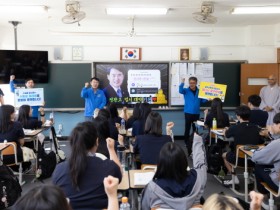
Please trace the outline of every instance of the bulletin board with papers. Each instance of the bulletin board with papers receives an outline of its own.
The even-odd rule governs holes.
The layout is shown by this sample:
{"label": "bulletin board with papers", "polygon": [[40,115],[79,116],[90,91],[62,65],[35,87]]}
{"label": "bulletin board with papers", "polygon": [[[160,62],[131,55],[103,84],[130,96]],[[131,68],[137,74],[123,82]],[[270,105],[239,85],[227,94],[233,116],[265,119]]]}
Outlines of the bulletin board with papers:
{"label": "bulletin board with papers", "polygon": [[189,77],[193,76],[197,77],[198,81],[198,88],[201,81],[206,82],[210,82],[222,84],[227,85],[227,90],[224,102],[224,107],[235,107],[239,106],[240,102],[239,91],[240,93],[240,71],[242,62],[223,62],[216,63],[206,62],[200,63],[202,62],[171,62],[170,71],[171,76],[170,89],[170,106],[180,106],[184,105],[183,95],[179,93],[179,86],[181,83],[182,78],[185,78],[185,83],[184,87],[187,88],[188,86],[188,81]]}

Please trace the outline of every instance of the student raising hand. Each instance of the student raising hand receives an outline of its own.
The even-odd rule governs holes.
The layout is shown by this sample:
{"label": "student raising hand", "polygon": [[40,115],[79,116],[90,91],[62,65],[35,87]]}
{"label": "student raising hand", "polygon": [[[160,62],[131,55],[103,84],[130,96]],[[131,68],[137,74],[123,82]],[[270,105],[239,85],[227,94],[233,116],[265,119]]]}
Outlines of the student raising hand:
{"label": "student raising hand", "polygon": [[108,206],[107,210],[117,210],[119,209],[118,202],[117,193],[117,189],[119,182],[118,178],[116,178],[112,176],[108,175],[110,176],[104,178],[103,182],[105,191],[108,197]]}

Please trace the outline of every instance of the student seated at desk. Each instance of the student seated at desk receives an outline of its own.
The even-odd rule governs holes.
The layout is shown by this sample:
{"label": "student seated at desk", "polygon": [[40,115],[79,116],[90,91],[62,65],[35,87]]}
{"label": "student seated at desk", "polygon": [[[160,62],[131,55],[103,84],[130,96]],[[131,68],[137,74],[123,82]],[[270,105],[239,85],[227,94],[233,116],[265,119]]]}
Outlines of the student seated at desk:
{"label": "student seated at desk", "polygon": [[[236,158],[236,146],[239,145],[246,145],[248,144],[253,145],[257,145],[263,143],[263,140],[259,134],[260,130],[260,129],[257,125],[249,123],[249,119],[251,111],[249,107],[242,105],[244,106],[237,107],[236,111],[237,118],[240,122],[239,124],[231,126],[232,127],[226,128],[225,127],[224,133],[227,138],[234,137],[233,146],[229,152],[223,153],[223,157],[225,165],[229,172],[233,171],[232,170],[232,166],[229,164],[235,164]],[[240,158],[238,160],[238,165],[243,166],[244,164],[244,160]],[[230,180],[223,183],[226,185],[230,185],[232,184],[232,180]],[[236,179],[234,183],[239,184],[239,180],[238,179],[235,175]]]}
{"label": "student seated at desk", "polygon": [[213,120],[215,118],[217,122],[217,128],[221,128],[228,127],[230,126],[228,113],[227,115],[222,108],[222,102],[220,98],[215,98],[212,100],[210,112],[209,113],[207,109],[205,110],[206,118],[204,124],[207,128],[211,129]]}
{"label": "student seated at desk", "polygon": [[110,118],[110,112],[106,109],[103,109],[99,110],[97,117],[102,118],[105,120],[107,120],[109,124],[110,134],[109,136],[115,140],[118,138],[118,130],[115,124],[113,124],[109,122]]}
{"label": "student seated at desk", "polygon": [[139,109],[140,103],[136,103],[134,106],[132,114],[127,120],[126,123],[126,129],[132,128],[133,123],[140,118],[140,107]]}
{"label": "student seated at desk", "polygon": [[268,114],[267,112],[260,109],[259,107],[261,103],[261,97],[258,95],[252,95],[248,97],[248,106],[251,110],[251,114],[249,120],[250,123],[253,123],[263,128],[266,127],[267,120],[268,118]]}
{"label": "student seated at desk", "polygon": [[[18,120],[22,125],[24,129],[38,129],[42,127],[42,126],[45,122],[45,116],[44,109],[41,107],[39,110],[41,118],[41,120],[40,120],[33,118],[32,117],[32,107],[28,105],[22,105],[19,109]],[[38,134],[38,140],[39,140],[42,145],[45,137],[42,133]],[[28,147],[33,148],[33,144],[34,143],[30,142],[31,144],[28,145]]]}
{"label": "student seated at desk", "polygon": [[139,119],[135,120],[132,125],[132,135],[133,137],[138,135],[142,135],[146,132],[144,132],[145,124],[147,118],[151,111],[151,107],[148,103],[144,102],[145,103],[141,103],[139,107],[140,113],[140,115]]}
{"label": "student seated at desk", "polygon": [[[162,132],[162,118],[160,114],[156,112],[151,112],[148,116],[145,125],[145,134],[136,136],[136,138],[134,148],[134,153],[139,154],[140,156],[140,160],[142,164],[157,164],[157,159],[162,146],[168,142],[172,142],[171,136],[167,135],[163,135]],[[171,129],[174,125],[175,124],[171,122],[167,124],[166,129],[167,129],[169,133]]]}
{"label": "student seated at desk", "polygon": [[[280,161],[280,139],[276,139],[260,150],[256,150],[253,154],[252,159],[255,163],[255,173],[257,184],[257,188],[259,192],[266,195],[270,193],[265,189],[263,185],[259,184],[264,181],[270,188],[277,192],[278,192],[279,184]],[[273,120],[273,124],[270,128],[270,132],[274,134],[280,134],[280,113],[278,113],[274,116]]]}
{"label": "student seated at desk", "polygon": [[119,116],[118,110],[116,105],[115,103],[111,103],[107,105],[106,109],[109,111],[110,115],[109,122],[114,126],[117,124],[115,123],[121,124],[121,122],[122,118],[120,117]]}
{"label": "student seated at desk", "polygon": [[200,200],[203,194],[207,179],[207,165],[205,157],[205,148],[201,137],[196,134],[195,133],[193,143],[193,164],[194,168],[188,171],[188,161],[184,151],[180,146],[175,143],[170,142],[165,144],[160,151],[157,169],[152,181],[144,189],[142,201],[142,209],[161,208],[184,210],[190,208],[195,205],[200,203]]}
{"label": "student seated at desk", "polygon": [[63,162],[57,165],[52,177],[53,183],[61,188],[69,199],[72,207],[80,210],[84,209],[88,210],[93,209],[100,209],[107,208],[108,199],[104,189],[103,179],[109,175],[116,177],[121,181],[122,178],[121,167],[120,163],[114,149],[114,140],[109,138],[106,140],[110,156],[110,159],[103,160],[95,155],[98,145],[97,130],[92,122],[86,121],[88,122],[79,123],[73,130],[69,138],[71,147],[71,155],[68,161]]}
{"label": "student seated at desk", "polygon": [[[23,153],[21,147],[24,143],[24,134],[22,125],[18,122],[14,121],[15,119],[15,109],[13,106],[9,105],[2,105],[0,108],[0,142],[3,143],[6,139],[8,143],[9,142],[16,142],[17,146],[17,156],[18,162],[24,161],[23,160]],[[14,157],[14,155],[5,155],[3,159],[4,164],[10,164],[15,162]],[[31,163],[29,162],[23,162],[22,166],[24,170],[30,167]],[[15,169],[17,168],[12,168]]]}

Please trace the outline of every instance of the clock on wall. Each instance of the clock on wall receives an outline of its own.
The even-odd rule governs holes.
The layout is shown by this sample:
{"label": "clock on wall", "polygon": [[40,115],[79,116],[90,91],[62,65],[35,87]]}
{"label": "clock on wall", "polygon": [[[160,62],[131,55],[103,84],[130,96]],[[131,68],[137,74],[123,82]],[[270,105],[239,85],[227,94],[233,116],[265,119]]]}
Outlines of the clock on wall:
{"label": "clock on wall", "polygon": [[72,60],[83,60],[83,47],[81,46],[73,46],[72,49]]}

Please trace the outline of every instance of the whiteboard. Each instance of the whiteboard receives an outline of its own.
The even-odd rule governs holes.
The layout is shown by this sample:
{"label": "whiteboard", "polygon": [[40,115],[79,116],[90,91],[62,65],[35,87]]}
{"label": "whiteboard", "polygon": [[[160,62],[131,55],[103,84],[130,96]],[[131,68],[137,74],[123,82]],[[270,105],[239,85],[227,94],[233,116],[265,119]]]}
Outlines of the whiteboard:
{"label": "whiteboard", "polygon": [[189,77],[193,76],[197,77],[198,81],[198,88],[201,81],[208,82],[215,82],[215,79],[213,75],[213,63],[187,63],[179,62],[181,63],[172,62],[171,65],[171,71],[170,88],[171,86],[170,95],[170,105],[172,106],[180,105],[184,105],[184,100],[183,95],[179,93],[179,86],[181,83],[182,78],[185,78],[185,83],[184,87],[187,88],[188,86],[188,81]]}

